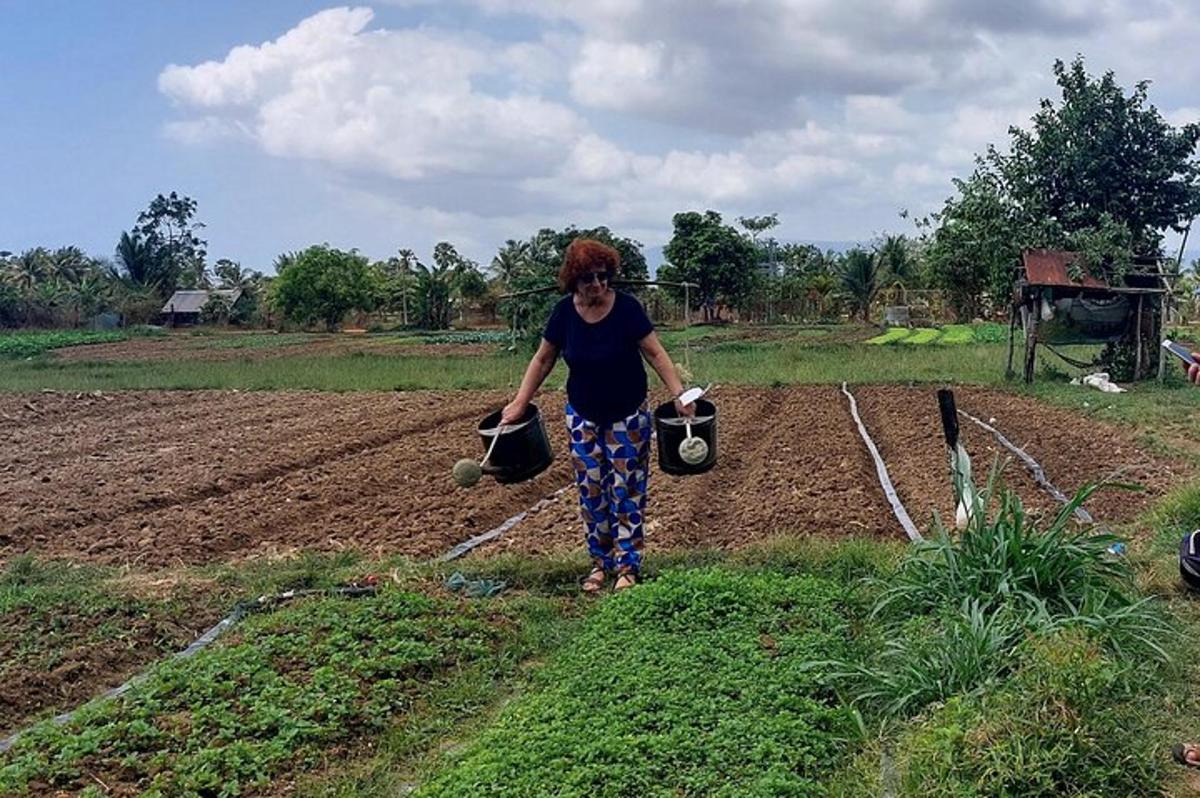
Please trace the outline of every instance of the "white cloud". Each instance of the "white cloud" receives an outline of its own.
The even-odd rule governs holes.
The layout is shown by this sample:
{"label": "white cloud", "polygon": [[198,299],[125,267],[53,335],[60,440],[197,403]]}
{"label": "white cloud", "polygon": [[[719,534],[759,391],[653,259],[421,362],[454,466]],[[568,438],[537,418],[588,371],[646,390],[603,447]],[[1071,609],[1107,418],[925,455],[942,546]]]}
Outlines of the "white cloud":
{"label": "white cloud", "polygon": [[[344,198],[431,236],[459,236],[485,248],[545,224],[606,224],[662,243],[674,211],[712,206],[731,214],[779,211],[782,235],[823,239],[851,238],[898,225],[894,213],[903,206],[919,214],[936,206],[989,143],[1004,144],[1011,124],[1026,125],[1040,97],[1056,95],[1050,64],[1082,52],[1092,73],[1114,68],[1122,85],[1152,78],[1151,97],[1174,124],[1200,119],[1191,85],[1200,77],[1200,62],[1170,54],[1188,53],[1200,29],[1196,12],[1183,0],[905,0],[875,5],[828,0],[451,0],[382,0],[409,15],[429,12],[440,24],[388,29],[369,8],[334,7],[303,20],[273,41],[240,44],[215,61],[165,67],[158,84],[177,110],[165,133],[184,146],[199,147],[217,140],[245,140],[271,157],[308,160]],[[516,26],[480,24],[491,16],[521,16]],[[465,24],[449,26],[458,12]]]}

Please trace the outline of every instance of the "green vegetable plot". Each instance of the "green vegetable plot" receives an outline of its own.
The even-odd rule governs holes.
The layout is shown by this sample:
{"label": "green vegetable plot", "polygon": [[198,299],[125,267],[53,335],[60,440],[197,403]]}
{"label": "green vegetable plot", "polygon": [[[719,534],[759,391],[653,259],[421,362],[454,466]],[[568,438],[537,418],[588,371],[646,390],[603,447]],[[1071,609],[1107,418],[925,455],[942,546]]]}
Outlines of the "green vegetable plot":
{"label": "green vegetable plot", "polygon": [[416,792],[415,796],[520,796],[805,796],[826,794],[821,784],[849,750],[855,726],[850,713],[836,698],[818,661],[854,654],[846,586],[821,577],[707,569],[669,572],[629,593],[604,600],[577,637],[550,662],[533,691],[512,704],[462,752],[448,756],[445,768]]}

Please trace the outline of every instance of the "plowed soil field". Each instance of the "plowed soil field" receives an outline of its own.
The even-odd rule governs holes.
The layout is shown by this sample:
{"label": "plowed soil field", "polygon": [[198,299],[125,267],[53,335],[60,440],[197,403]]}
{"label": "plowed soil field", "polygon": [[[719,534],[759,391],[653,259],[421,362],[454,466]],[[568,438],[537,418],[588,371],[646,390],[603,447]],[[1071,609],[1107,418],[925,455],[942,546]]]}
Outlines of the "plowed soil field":
{"label": "plowed soil field", "polygon": [[[481,455],[475,422],[508,398],[497,392],[438,392],[352,394],[205,392],[3,395],[0,399],[0,562],[24,552],[92,561],[154,567],[241,559],[307,548],[430,557],[498,524],[571,483],[557,394],[540,398],[557,459],[549,471],[519,486],[501,486],[488,479],[470,491],[455,487],[449,475],[455,459]],[[720,388],[713,396],[720,409],[718,466],[706,475],[681,478],[652,474],[647,549],[700,546],[733,547],[782,534],[862,535],[902,539],[840,392],[831,386],[768,389]],[[1142,451],[1122,433],[1028,399],[988,390],[959,390],[959,405],[994,424],[1041,462],[1065,492],[1123,469],[1121,479],[1146,485],[1142,494],[1103,494],[1089,505],[1101,521],[1127,518],[1173,482],[1176,466]],[[935,509],[946,515],[952,508],[933,388],[861,388],[856,391],[865,418],[911,515],[924,527]],[[487,547],[532,553],[578,546],[581,538],[573,494],[567,491]],[[964,434],[980,475],[995,453],[991,437],[964,422]],[[1036,509],[1050,506],[1024,473],[1013,465],[1008,479]]]}

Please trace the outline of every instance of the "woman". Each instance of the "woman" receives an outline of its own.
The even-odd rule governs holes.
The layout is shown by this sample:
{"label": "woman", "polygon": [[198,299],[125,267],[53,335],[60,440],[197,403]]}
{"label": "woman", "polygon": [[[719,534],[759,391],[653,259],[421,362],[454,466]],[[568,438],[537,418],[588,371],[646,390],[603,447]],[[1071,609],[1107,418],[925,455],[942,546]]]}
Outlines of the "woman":
{"label": "woman", "polygon": [[[568,246],[557,282],[565,295],[554,308],[537,351],[527,369],[515,399],[502,410],[501,424],[518,421],[562,353],[568,366],[566,418],[588,549],[594,566],[582,584],[585,592],[601,591],[608,573],[616,572],[616,591],[636,585],[640,571],[652,420],[647,407],[647,378],[641,357],[650,363],[672,396],[678,397],[685,389],[644,310],[635,297],[613,290],[612,283],[619,270],[619,252],[596,240],[577,239]],[[676,398],[676,410],[683,415],[694,415],[694,405],[682,406]]]}

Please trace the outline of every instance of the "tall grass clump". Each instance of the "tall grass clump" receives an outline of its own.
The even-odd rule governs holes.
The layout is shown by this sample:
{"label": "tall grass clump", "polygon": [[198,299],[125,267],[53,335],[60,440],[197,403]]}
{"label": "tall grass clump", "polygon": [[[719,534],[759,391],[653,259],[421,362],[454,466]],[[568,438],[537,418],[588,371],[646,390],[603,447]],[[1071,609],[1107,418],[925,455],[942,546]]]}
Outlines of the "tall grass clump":
{"label": "tall grass clump", "polygon": [[[968,528],[957,538],[936,521],[933,538],[914,547],[880,591],[872,613],[884,641],[874,662],[852,666],[842,671],[857,702],[877,710],[884,719],[900,719],[951,696],[977,693],[1008,678],[1020,662],[1019,650],[1031,639],[1072,629],[1092,640],[1116,661],[1132,665],[1166,662],[1169,630],[1164,613],[1152,599],[1138,596],[1131,569],[1122,558],[1108,552],[1117,537],[1083,528],[1073,522],[1073,511],[1097,490],[1095,486],[1085,487],[1045,525],[1027,513],[1017,495],[999,487],[995,477],[981,494]],[[996,511],[989,514],[990,497],[995,497]]]}

